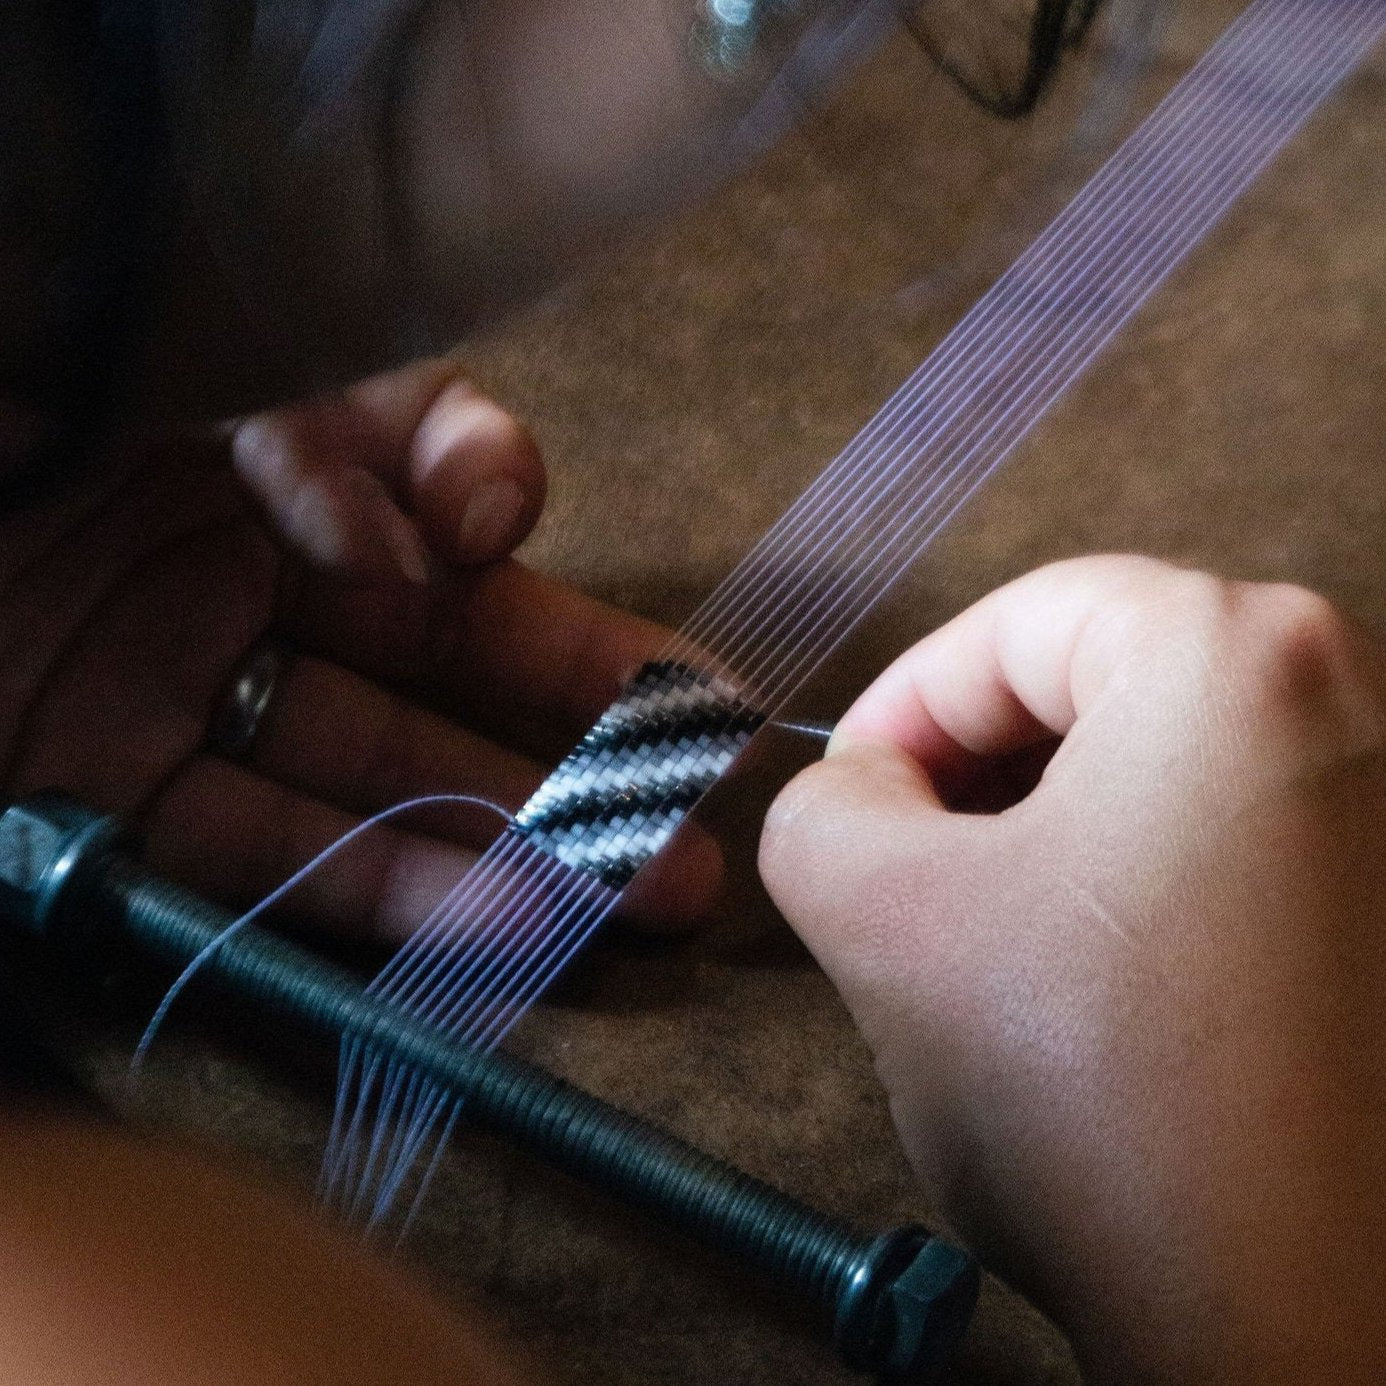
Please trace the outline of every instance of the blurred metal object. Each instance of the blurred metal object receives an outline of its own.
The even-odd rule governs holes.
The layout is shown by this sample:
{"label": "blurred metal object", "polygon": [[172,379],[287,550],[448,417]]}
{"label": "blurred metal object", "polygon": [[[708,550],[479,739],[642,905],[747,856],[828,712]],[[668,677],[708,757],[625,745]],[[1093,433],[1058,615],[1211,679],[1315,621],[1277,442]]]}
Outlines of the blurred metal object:
{"label": "blurred metal object", "polygon": [[[1005,119],[1029,114],[1044,96],[1066,53],[1085,43],[1108,0],[938,0],[897,0],[894,9],[904,26],[931,60],[980,106]],[[728,75],[739,75],[762,50],[771,49],[823,12],[846,8],[812,0],[701,0],[693,31],[696,52],[709,70]],[[859,0],[856,9],[869,7]]]}
{"label": "blurred metal object", "polygon": [[829,69],[816,50],[822,45],[837,51],[832,62],[850,62],[855,42],[842,43],[844,37],[865,24],[879,30],[881,19],[895,17],[909,6],[907,0],[786,0],[700,0],[692,31],[692,48],[701,65],[715,76],[740,79],[759,66],[778,66],[787,49],[798,48],[797,65]]}
{"label": "blurred metal object", "polygon": [[693,32],[695,51],[703,62],[715,72],[730,74],[739,71],[748,62],[759,46],[798,17],[808,7],[803,0],[703,0],[701,11],[695,20]]}

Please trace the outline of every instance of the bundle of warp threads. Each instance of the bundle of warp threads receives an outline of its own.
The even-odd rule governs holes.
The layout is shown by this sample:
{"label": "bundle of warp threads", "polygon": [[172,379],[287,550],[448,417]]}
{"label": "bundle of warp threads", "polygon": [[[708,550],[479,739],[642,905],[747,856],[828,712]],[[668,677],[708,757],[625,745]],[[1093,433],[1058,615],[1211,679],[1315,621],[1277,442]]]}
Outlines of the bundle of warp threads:
{"label": "bundle of warp threads", "polygon": [[[705,786],[696,774],[662,789],[674,760],[729,766],[759,721],[775,712],[961,507],[1377,41],[1386,25],[1383,0],[1257,0],[712,596],[652,671],[643,674],[372,986],[377,993],[472,1045],[497,1044],[615,907],[628,874],[665,841]],[[415,1196],[425,1188],[459,1113],[445,1093],[348,1046],[325,1187],[374,1225],[388,1216],[416,1163],[424,1161]],[[635,708],[659,725],[652,739],[629,733]],[[680,729],[678,705],[692,688],[698,725]]]}

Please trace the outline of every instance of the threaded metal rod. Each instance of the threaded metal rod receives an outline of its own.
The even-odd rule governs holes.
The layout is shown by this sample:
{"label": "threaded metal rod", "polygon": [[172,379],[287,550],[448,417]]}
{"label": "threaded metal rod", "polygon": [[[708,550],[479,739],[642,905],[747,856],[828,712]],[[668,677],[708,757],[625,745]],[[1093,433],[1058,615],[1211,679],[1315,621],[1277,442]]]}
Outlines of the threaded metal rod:
{"label": "threaded metal rod", "polygon": [[[439,1031],[366,994],[348,973],[306,956],[301,949],[264,931],[245,929],[211,952],[205,964],[206,975],[234,993],[328,1037],[352,1037],[402,1060],[463,1098],[469,1121],[501,1133],[555,1167],[678,1226],[706,1244],[756,1266],[782,1288],[830,1315],[868,1247],[845,1224],[819,1213],[674,1136],[503,1051],[484,1052],[459,1046]],[[191,893],[152,877],[126,859],[110,858],[100,878],[100,894],[114,906],[113,920],[127,940],[168,964],[183,965],[215,940],[235,918]]]}
{"label": "threaded metal rod", "polygon": [[460,1046],[442,1031],[365,992],[354,977],[274,935],[249,925],[225,935],[234,917],[182,888],[157,878],[116,847],[118,828],[78,805],[50,796],[35,796],[0,813],[0,914],[86,958],[100,949],[133,948],[178,969],[210,948],[201,971],[231,994],[331,1039],[353,1038],[398,1060],[457,1095],[471,1121],[497,1132],[558,1169],[623,1200],[750,1267],[781,1291],[827,1318],[842,1360],[892,1381],[923,1381],[943,1361],[966,1327],[978,1290],[978,1271],[970,1257],[919,1227],[906,1226],[869,1238],[651,1124],[508,1054]]}

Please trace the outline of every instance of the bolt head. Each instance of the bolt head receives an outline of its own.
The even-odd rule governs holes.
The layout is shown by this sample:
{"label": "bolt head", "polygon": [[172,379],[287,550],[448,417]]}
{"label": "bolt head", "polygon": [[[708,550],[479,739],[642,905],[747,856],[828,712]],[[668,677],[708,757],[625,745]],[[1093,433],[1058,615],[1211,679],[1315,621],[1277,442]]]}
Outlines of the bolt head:
{"label": "bolt head", "polygon": [[881,1382],[922,1383],[933,1379],[965,1332],[980,1290],[980,1271],[972,1256],[914,1224],[883,1232],[863,1254],[837,1302],[834,1336],[840,1356],[850,1367],[874,1373]]}
{"label": "bolt head", "polygon": [[942,1366],[966,1331],[980,1291],[980,1268],[970,1255],[938,1237],[929,1237],[889,1287],[882,1306],[891,1323],[886,1333],[890,1344],[883,1367],[883,1380],[895,1382],[925,1381]]}
{"label": "bolt head", "polygon": [[60,853],[67,836],[67,831],[27,800],[7,807],[0,815],[0,883],[14,891],[32,893],[37,890],[48,867]]}

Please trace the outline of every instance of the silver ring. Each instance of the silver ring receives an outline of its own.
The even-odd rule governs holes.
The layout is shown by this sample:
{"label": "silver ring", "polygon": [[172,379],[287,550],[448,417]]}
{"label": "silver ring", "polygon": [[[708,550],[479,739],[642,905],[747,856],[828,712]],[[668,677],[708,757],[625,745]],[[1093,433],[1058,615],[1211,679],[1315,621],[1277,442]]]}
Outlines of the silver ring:
{"label": "silver ring", "polygon": [[217,754],[239,761],[249,758],[260,726],[273,698],[275,689],[286,662],[285,652],[274,643],[264,642],[253,647],[233,670],[228,681],[224,697],[214,710],[209,726],[208,747]]}

